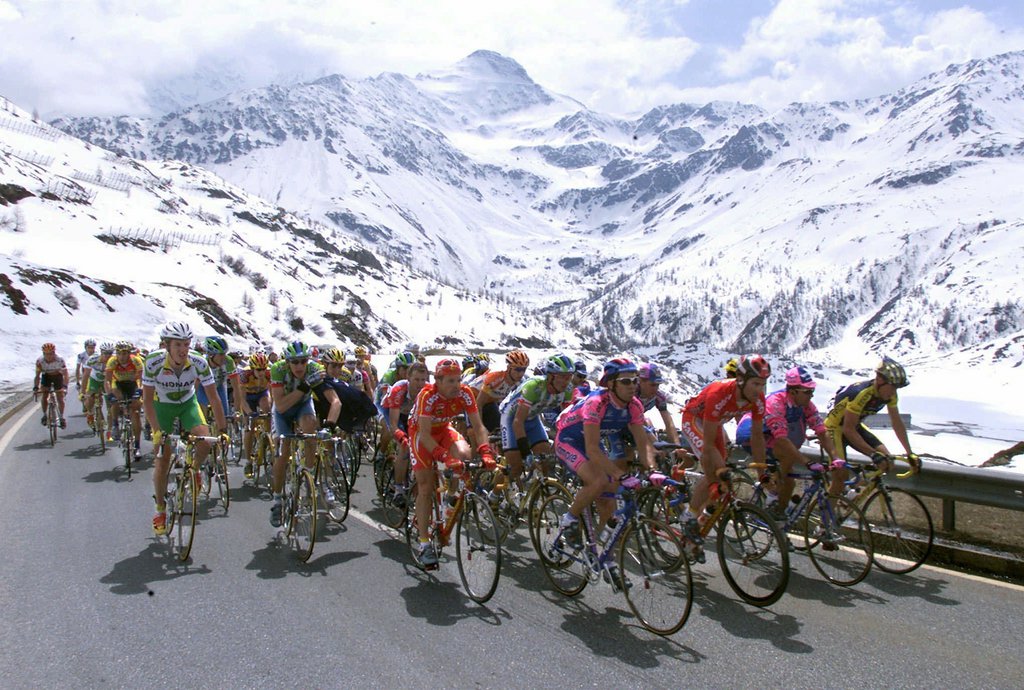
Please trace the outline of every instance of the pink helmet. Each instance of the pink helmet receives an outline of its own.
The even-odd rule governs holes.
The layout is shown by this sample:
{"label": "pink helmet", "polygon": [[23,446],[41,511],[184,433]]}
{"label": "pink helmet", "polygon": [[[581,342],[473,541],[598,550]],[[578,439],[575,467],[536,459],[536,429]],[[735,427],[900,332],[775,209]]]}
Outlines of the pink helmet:
{"label": "pink helmet", "polygon": [[802,366],[795,366],[786,371],[785,376],[785,382],[787,387],[794,387],[810,389],[816,389],[816,384],[809,372]]}

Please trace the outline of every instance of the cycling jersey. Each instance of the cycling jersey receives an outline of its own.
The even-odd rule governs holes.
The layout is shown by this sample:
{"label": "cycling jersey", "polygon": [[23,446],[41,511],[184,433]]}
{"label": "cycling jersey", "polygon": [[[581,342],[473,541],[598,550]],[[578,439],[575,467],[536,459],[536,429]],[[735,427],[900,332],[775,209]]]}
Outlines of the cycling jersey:
{"label": "cycling jersey", "polygon": [[143,364],[142,382],[144,387],[151,387],[155,389],[158,402],[173,403],[183,403],[193,398],[195,394],[195,385],[197,381],[203,387],[215,384],[215,380],[206,359],[201,355],[193,351],[189,352],[184,365],[180,373],[174,372],[167,350],[155,350],[148,355]]}
{"label": "cycling jersey", "polygon": [[128,362],[123,365],[120,364],[116,355],[108,360],[105,367],[105,372],[112,372],[113,382],[133,382],[140,378],[143,368],[143,362],[142,358],[136,355],[131,355]]}
{"label": "cycling jersey", "polygon": [[353,387],[347,383],[336,378],[324,378],[324,388],[314,393],[313,399],[317,417],[322,423],[327,421],[330,405],[322,391],[329,387],[335,392],[341,404],[341,411],[337,420],[337,424],[343,431],[350,432],[362,425],[376,413],[376,409],[367,395],[361,390]]}
{"label": "cycling jersey", "polygon": [[741,404],[738,400],[738,379],[729,379],[710,383],[686,403],[682,415],[684,427],[688,420],[698,419],[704,422],[722,422],[741,417],[748,410],[754,420],[763,420],[765,411],[765,399],[763,394],[759,395],[755,401],[745,401]]}
{"label": "cycling jersey", "polygon": [[410,413],[415,402],[415,397],[408,394],[408,380],[402,380],[395,383],[391,387],[387,394],[381,402],[381,406],[386,410],[398,408],[400,413],[407,415]]}
{"label": "cycling jersey", "polygon": [[873,380],[869,380],[850,385],[838,391],[832,409],[825,418],[825,426],[830,429],[842,428],[845,412],[849,411],[857,415],[860,421],[869,416],[878,413],[884,406],[890,410],[898,408],[898,395],[894,392],[891,399],[885,400],[879,396]]}
{"label": "cycling jersey", "polygon": [[40,356],[36,362],[36,373],[43,374],[60,374],[67,368],[64,359],[58,356],[57,356],[51,361],[47,362],[44,356]]}
{"label": "cycling jersey", "polygon": [[227,380],[238,375],[234,359],[229,355],[225,355],[223,363],[219,366],[210,365],[210,369],[214,377],[218,390],[223,387]]}
{"label": "cycling jersey", "polygon": [[605,388],[600,388],[576,403],[558,418],[557,427],[557,439],[559,443],[564,442],[583,448],[583,425],[599,425],[601,438],[605,438],[620,434],[631,424],[643,425],[643,411],[641,401],[634,396],[625,406],[613,398],[611,391]]}
{"label": "cycling jersey", "polygon": [[668,410],[668,399],[666,394],[659,390],[657,390],[654,395],[648,398],[643,398],[638,395],[638,397],[643,405],[645,412],[650,412],[653,408],[663,412]]}
{"label": "cycling jersey", "polygon": [[[303,380],[313,389],[322,385],[325,377],[325,372],[322,366],[313,361],[308,361],[302,378],[297,378],[292,375],[289,363],[285,360],[280,360],[271,366],[270,373],[270,389],[283,389],[284,394],[289,394],[297,389],[299,383]],[[311,399],[310,392],[306,392],[300,402],[303,403]]]}
{"label": "cycling jersey", "polygon": [[269,390],[270,382],[269,370],[266,369],[257,371],[251,369],[246,368],[238,370],[239,376],[243,391],[247,394],[254,394],[263,393]]}
{"label": "cycling jersey", "polygon": [[433,434],[442,430],[450,425],[452,421],[464,414],[470,414],[478,412],[476,400],[472,390],[467,386],[461,384],[454,398],[445,398],[438,393],[435,384],[426,384],[417,396],[410,414],[410,426],[418,427],[421,415],[431,418],[429,433]]}
{"label": "cycling jersey", "polygon": [[567,389],[562,392],[549,392],[546,376],[537,376],[525,380],[505,397],[499,405],[499,411],[503,419],[509,412],[514,416],[517,407],[528,408],[527,419],[532,419],[537,417],[548,410],[560,410],[572,400],[572,389]]}
{"label": "cycling jersey", "polygon": [[504,399],[518,384],[509,379],[506,371],[496,371],[486,373],[473,380],[470,387],[482,394],[486,393],[491,399],[499,401]]}
{"label": "cycling jersey", "polygon": [[103,383],[105,379],[105,374],[106,366],[112,356],[108,355],[105,359],[101,353],[95,353],[88,358],[85,365],[90,371],[89,380]]}
{"label": "cycling jersey", "polygon": [[[798,448],[804,443],[807,429],[811,429],[817,433],[824,433],[826,429],[816,406],[811,402],[806,406],[797,405],[792,402],[786,389],[767,395],[765,403],[764,430],[767,450],[771,450],[778,439],[787,438]],[[752,415],[747,412],[742,418],[737,428],[736,435],[737,445],[749,446]]]}

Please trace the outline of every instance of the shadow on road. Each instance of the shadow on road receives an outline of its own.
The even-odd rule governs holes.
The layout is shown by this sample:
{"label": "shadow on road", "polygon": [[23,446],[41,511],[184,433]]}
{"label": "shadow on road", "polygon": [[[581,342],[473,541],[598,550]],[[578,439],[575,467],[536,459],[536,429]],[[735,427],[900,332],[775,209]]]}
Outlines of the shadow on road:
{"label": "shadow on road", "polygon": [[98,443],[72,450],[65,454],[64,456],[78,460],[84,460],[93,458],[102,457],[106,454],[106,450],[102,449]]}
{"label": "shadow on road", "polygon": [[252,558],[245,568],[256,572],[257,577],[264,579],[281,579],[289,575],[309,577],[315,574],[326,576],[329,569],[355,559],[367,556],[366,552],[356,551],[333,551],[317,555],[316,548],[320,546],[323,540],[318,538],[312,559],[306,563],[300,562],[286,540],[282,530],[278,535],[263,548],[252,552]]}
{"label": "shadow on road", "polygon": [[48,438],[34,443],[18,445],[14,447],[14,450],[19,451],[25,451],[42,450],[50,448],[50,443]]}
{"label": "shadow on road", "polygon": [[127,474],[122,465],[108,470],[100,470],[89,473],[83,477],[83,481],[90,483],[100,483],[110,481],[117,482],[127,480]]}
{"label": "shadow on road", "polygon": [[[759,608],[748,606],[738,600],[703,587],[694,590],[694,604],[702,617],[719,622],[724,630],[736,637],[748,639],[765,640],[780,650],[789,653],[807,654],[814,652],[814,647],[795,638],[800,632],[802,626],[794,616],[774,612],[767,608]],[[792,579],[789,588],[793,586]]]}
{"label": "shadow on road", "polygon": [[[808,577],[791,568],[790,577],[784,597],[790,596],[805,600],[816,600],[826,605],[841,608],[848,608],[853,607],[859,602],[882,604],[888,603],[887,599],[860,589],[856,585],[852,587],[845,587],[832,584],[820,577]],[[864,587],[863,582],[858,585]]]}
{"label": "shadow on road", "polygon": [[208,574],[212,571],[206,565],[198,566],[179,562],[170,555],[167,543],[155,541],[149,543],[146,548],[137,555],[123,560],[116,563],[110,573],[100,578],[100,582],[111,585],[110,591],[115,594],[126,595],[150,593],[149,583],[172,580],[186,575],[197,574]]}
{"label": "shadow on road", "polygon": [[[401,590],[400,594],[405,601],[407,612],[413,618],[421,619],[428,624],[441,627],[449,627],[464,619],[478,620],[493,626],[501,626],[501,617],[486,607],[475,603],[466,596],[460,584],[441,581],[416,567],[408,566],[417,583]],[[441,568],[452,566],[451,562],[442,562]]]}
{"label": "shadow on road", "polygon": [[949,584],[947,580],[937,579],[933,573],[926,577],[920,576],[915,573],[899,575],[873,570],[866,580],[870,585],[888,594],[898,597],[918,597],[930,603],[941,605],[952,606],[961,605],[960,601],[939,595]]}

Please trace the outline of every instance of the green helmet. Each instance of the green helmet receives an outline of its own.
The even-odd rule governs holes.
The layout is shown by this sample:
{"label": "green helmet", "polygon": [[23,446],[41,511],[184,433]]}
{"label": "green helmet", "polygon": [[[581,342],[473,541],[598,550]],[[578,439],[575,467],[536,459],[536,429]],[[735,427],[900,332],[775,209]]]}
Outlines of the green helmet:
{"label": "green helmet", "polygon": [[290,361],[305,358],[309,358],[311,355],[309,347],[304,343],[300,341],[294,341],[287,344],[284,348],[282,353],[284,358]]}

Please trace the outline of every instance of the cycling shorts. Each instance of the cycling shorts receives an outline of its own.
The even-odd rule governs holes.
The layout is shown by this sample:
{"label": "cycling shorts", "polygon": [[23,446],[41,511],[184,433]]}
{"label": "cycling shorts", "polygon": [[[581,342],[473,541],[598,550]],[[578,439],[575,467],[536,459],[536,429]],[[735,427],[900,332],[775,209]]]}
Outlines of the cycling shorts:
{"label": "cycling shorts", "polygon": [[283,413],[279,412],[275,406],[272,411],[273,428],[274,435],[288,438],[296,436],[293,430],[294,424],[303,417],[310,416],[315,418],[315,412],[312,399],[307,397],[304,402],[300,402]]}
{"label": "cycling shorts", "polygon": [[160,430],[166,434],[173,433],[175,419],[180,420],[180,429],[191,432],[195,427],[206,425],[206,420],[194,396],[183,403],[176,403],[153,401]]}
{"label": "cycling shorts", "polygon": [[[444,425],[432,431],[431,438],[448,453],[455,443],[465,438],[449,425]],[[413,471],[433,469],[435,462],[432,455],[422,444],[413,442],[411,446],[412,450],[412,467]],[[412,429],[410,435],[418,433],[416,429]]]}
{"label": "cycling shorts", "polygon": [[60,391],[64,390],[64,379],[62,373],[42,373],[40,379],[40,388],[52,388],[56,391]]}

